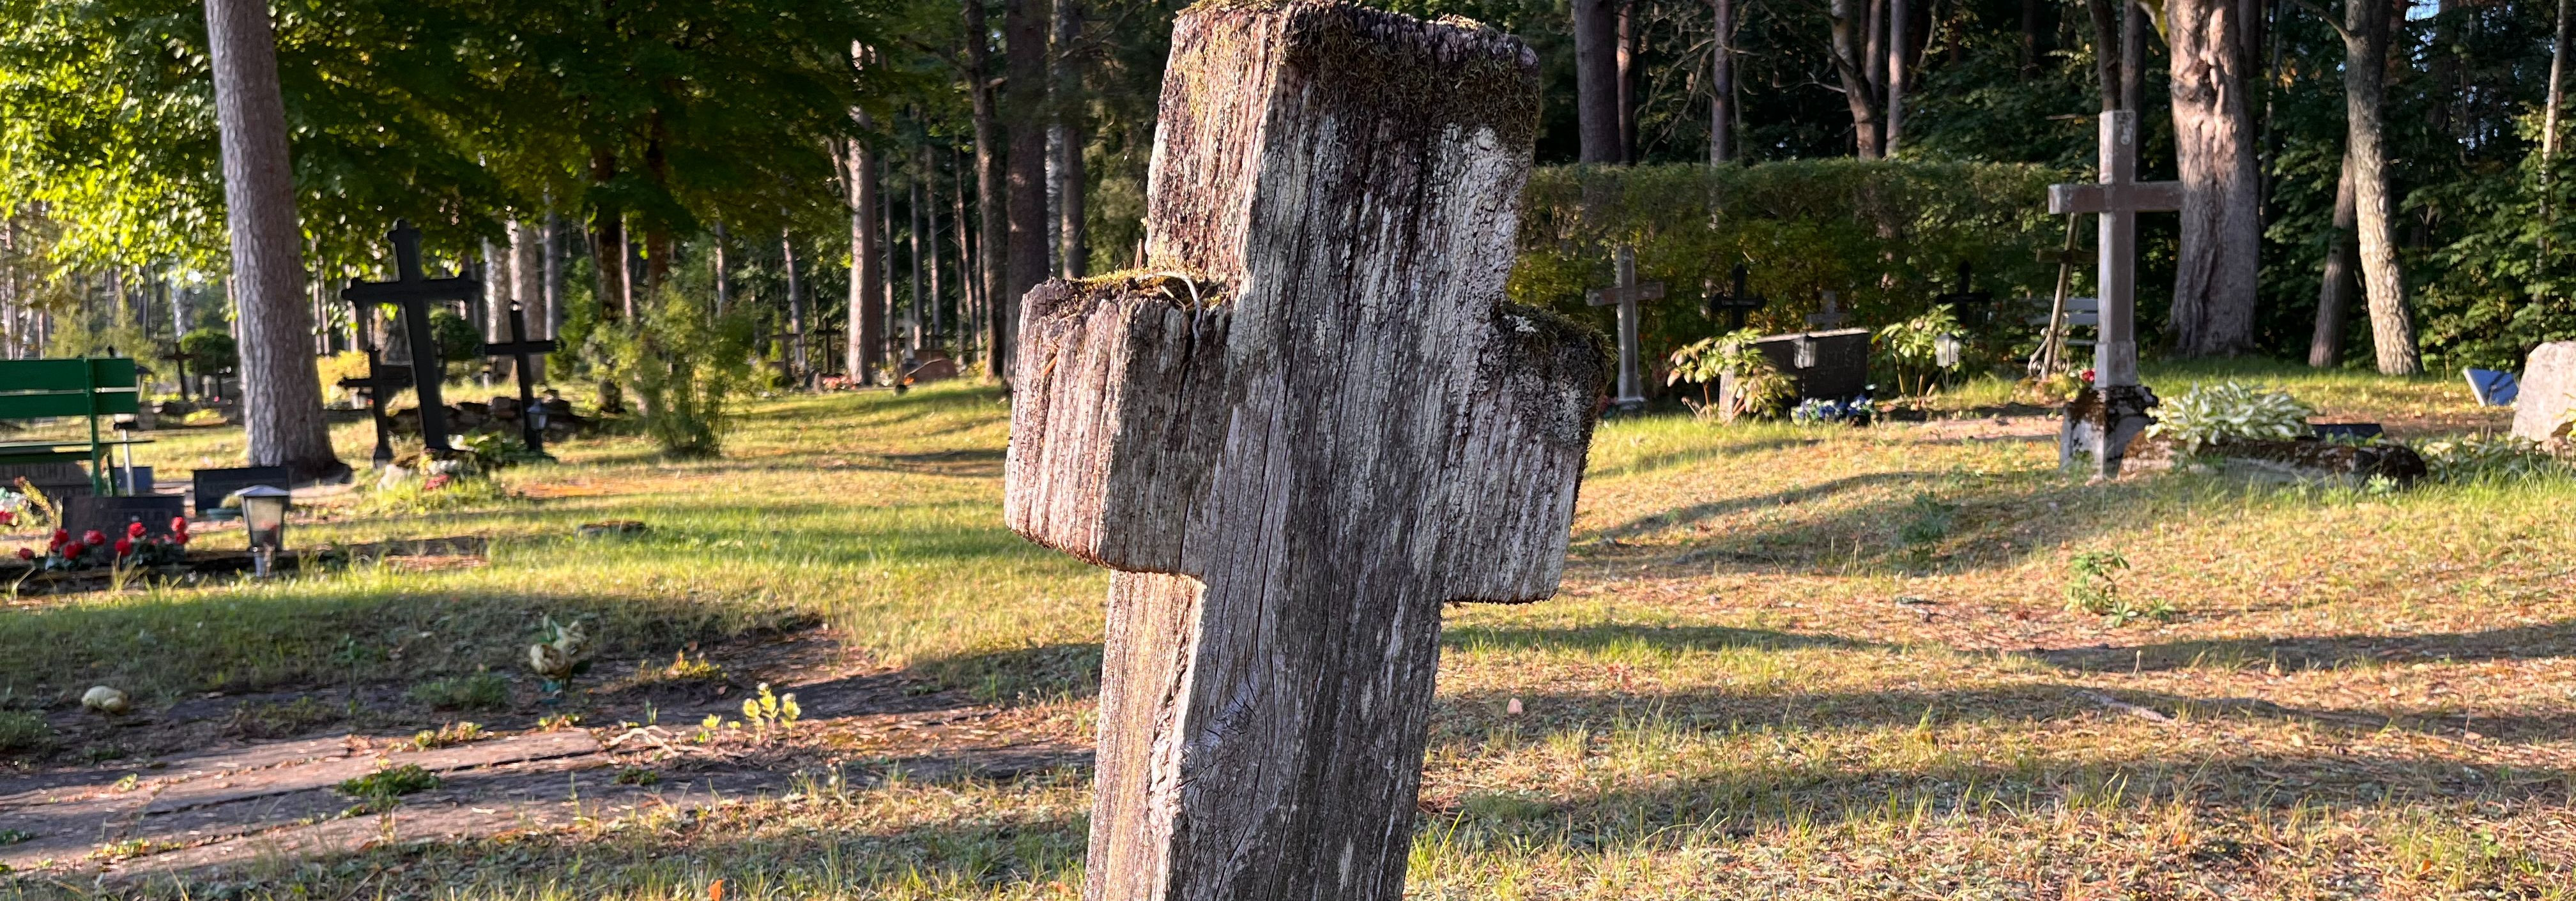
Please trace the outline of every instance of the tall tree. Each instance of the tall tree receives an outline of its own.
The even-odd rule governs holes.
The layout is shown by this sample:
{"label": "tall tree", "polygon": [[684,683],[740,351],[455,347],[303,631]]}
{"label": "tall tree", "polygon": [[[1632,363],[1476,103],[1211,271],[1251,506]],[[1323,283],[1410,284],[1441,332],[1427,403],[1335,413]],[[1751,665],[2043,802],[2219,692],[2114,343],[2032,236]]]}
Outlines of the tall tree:
{"label": "tall tree", "polygon": [[2339,178],[2330,219],[2330,232],[2319,292],[2319,302],[2307,360],[2311,367],[2330,368],[2340,365],[2343,354],[2346,321],[2355,287],[2353,240],[2357,214],[2351,158],[2346,154]]}
{"label": "tall tree", "polygon": [[1885,136],[1882,149],[1886,155],[1893,156],[1899,151],[1903,122],[1903,98],[1906,78],[1908,9],[1906,0],[1888,0],[1889,38],[1887,44],[1885,89],[1886,93]]}
{"label": "tall tree", "polygon": [[978,237],[974,249],[979,275],[979,304],[983,310],[987,374],[996,379],[1006,378],[1011,354],[1013,317],[1008,310],[1016,307],[1017,295],[1008,292],[1005,265],[1009,240],[1004,179],[1000,166],[1000,132],[996,100],[991,85],[990,32],[983,0],[964,0],[962,7],[965,34],[966,68],[973,129],[976,180]]}
{"label": "tall tree", "polygon": [[240,332],[239,355],[248,463],[255,466],[286,466],[302,479],[336,476],[349,470],[333,451],[323,413],[319,376],[306,341],[315,323],[305,305],[300,232],[274,35],[266,0],[206,0],[206,13]]}
{"label": "tall tree", "polygon": [[1828,7],[1830,30],[1829,54],[1850,113],[1856,155],[1863,159],[1877,159],[1883,156],[1878,91],[1870,73],[1874,66],[1866,46],[1869,33],[1874,30],[1868,12],[1875,5],[1864,0],[1830,0]]}
{"label": "tall tree", "polygon": [[1735,25],[1734,0],[1711,0],[1714,23],[1714,34],[1712,43],[1709,160],[1714,165],[1734,160],[1733,131],[1735,112],[1734,55]]}
{"label": "tall tree", "polygon": [[1015,334],[1022,295],[1050,277],[1046,193],[1047,126],[1047,34],[1045,0],[1006,0],[1004,22],[1006,58],[1003,107],[1011,130],[1007,164],[1007,244],[1004,254],[1009,279],[997,309],[1005,334]]}
{"label": "tall tree", "polygon": [[2230,0],[2170,0],[2165,5],[2165,35],[2170,54],[2171,98],[2179,179],[2184,192],[2172,314],[2175,349],[2187,356],[2233,355],[2252,351],[2261,233],[2259,208],[2261,184],[2255,161],[2256,146],[2239,7]]}
{"label": "tall tree", "polygon": [[1576,100],[1581,162],[1611,165],[1625,161],[1627,154],[1621,145],[1618,28],[1614,0],[1572,0],[1572,28],[1575,46]]}
{"label": "tall tree", "polygon": [[1050,89],[1051,104],[1058,132],[1060,156],[1053,171],[1056,179],[1059,213],[1057,257],[1060,261],[1058,276],[1079,279],[1087,273],[1088,254],[1085,194],[1088,187],[1084,156],[1088,138],[1084,76],[1086,52],[1083,47],[1084,9],[1082,0],[1054,0],[1054,57]]}
{"label": "tall tree", "polygon": [[2384,86],[2392,18],[2404,14],[2385,0],[2347,0],[2344,23],[2339,30],[2346,49],[2344,84],[2346,97],[2347,161],[2353,183],[2359,253],[2378,369],[2385,374],[2415,374],[2421,367],[2395,236],[2394,205],[2385,147]]}
{"label": "tall tree", "polygon": [[[865,383],[887,358],[884,296],[885,269],[878,213],[881,202],[881,159],[866,135],[849,141],[845,181],[850,229],[851,265],[846,330],[845,365],[850,378]],[[871,124],[866,111],[855,112],[863,128]]]}

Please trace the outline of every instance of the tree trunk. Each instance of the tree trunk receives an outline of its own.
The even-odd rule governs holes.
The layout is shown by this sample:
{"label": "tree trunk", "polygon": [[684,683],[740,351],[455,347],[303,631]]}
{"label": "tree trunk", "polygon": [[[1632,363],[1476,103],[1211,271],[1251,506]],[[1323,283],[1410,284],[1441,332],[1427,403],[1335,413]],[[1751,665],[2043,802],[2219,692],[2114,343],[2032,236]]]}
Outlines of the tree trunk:
{"label": "tree trunk", "polygon": [[916,158],[919,169],[919,187],[915,197],[921,210],[920,219],[922,235],[917,244],[927,256],[922,266],[927,275],[927,289],[933,334],[942,336],[942,348],[954,352],[952,346],[945,344],[945,306],[941,265],[939,214],[940,206],[938,191],[941,182],[935,154],[926,141],[917,150]]}
{"label": "tree trunk", "polygon": [[[546,292],[548,264],[543,227],[536,222],[514,219],[509,224],[511,275],[510,298],[520,307],[522,318],[530,334],[510,336],[512,340],[536,340],[548,334],[546,319],[549,313]],[[545,359],[544,355],[531,355],[529,359],[529,379],[532,383],[544,381]]]}
{"label": "tree trunk", "polygon": [[248,465],[288,467],[300,479],[335,477],[350,470],[333,452],[323,410],[319,375],[306,342],[314,324],[304,301],[301,242],[283,102],[277,69],[274,35],[265,0],[207,0],[206,11],[234,275],[238,285],[239,354]]}
{"label": "tree trunk", "polygon": [[1903,122],[1903,100],[1906,72],[1908,10],[1906,0],[1889,0],[1889,36],[1886,60],[1886,125],[1882,151],[1891,158],[1899,152]]}
{"label": "tree trunk", "polygon": [[[2121,3],[2122,38],[2120,43],[2121,109],[2143,112],[2146,39],[2148,18],[2136,0]],[[2203,3],[2220,2],[2225,0],[2198,0]]]}
{"label": "tree trunk", "polygon": [[931,319],[928,299],[924,290],[923,243],[925,229],[922,218],[924,203],[923,179],[917,174],[907,180],[907,207],[905,220],[908,233],[907,237],[910,274],[908,285],[910,311],[916,330],[922,337],[914,343],[916,348],[936,343],[937,335]]}
{"label": "tree trunk", "polygon": [[2252,350],[2260,246],[2259,179],[2255,164],[2255,145],[2236,10],[2231,0],[2175,0],[2167,3],[2167,34],[2172,68],[2171,103],[2177,148],[2177,168],[2184,195],[2172,314],[2174,346],[2184,356],[2236,355]]}
{"label": "tree trunk", "polygon": [[2339,367],[2343,355],[2345,324],[2355,286],[2353,235],[2356,225],[2356,206],[2351,158],[2347,155],[2339,178],[2332,215],[2328,249],[2323,269],[2318,308],[2309,354],[2309,365],[2318,368]]}
{"label": "tree trunk", "polygon": [[980,352],[983,348],[983,326],[986,313],[982,298],[975,245],[970,233],[970,221],[966,200],[966,162],[952,147],[951,188],[953,236],[958,258],[961,351]]}
{"label": "tree trunk", "polygon": [[1576,107],[1578,117],[1579,161],[1592,164],[1616,164],[1624,161],[1626,155],[1621,148],[1617,15],[1612,0],[1571,0],[1577,86]]}
{"label": "tree trunk", "polygon": [[1621,163],[1634,164],[1640,161],[1637,122],[1638,103],[1637,90],[1644,25],[1639,19],[1637,5],[1641,0],[1621,0],[1616,13],[1617,49],[1617,98]]}
{"label": "tree trunk", "polygon": [[991,72],[988,28],[982,0],[965,0],[963,7],[976,163],[978,239],[974,248],[980,276],[978,292],[987,338],[987,373],[996,380],[1008,380],[1017,296],[1008,293],[1005,264],[1009,239],[1004,180],[998,156],[1001,138],[995,99],[988,80]]}
{"label": "tree trunk", "polygon": [[[856,111],[863,133],[849,142],[846,180],[851,230],[851,267],[844,367],[854,384],[867,384],[885,359],[883,283],[886,277],[877,212],[880,203],[880,159],[866,138],[874,126],[866,112]],[[794,340],[801,345],[806,341],[801,331]]]}
{"label": "tree trunk", "polygon": [[1735,112],[1733,59],[1734,55],[1733,39],[1735,35],[1734,0],[1712,0],[1714,19],[1711,78],[1712,97],[1711,102],[1710,161],[1714,166],[1735,160],[1732,129]]}
{"label": "tree trunk", "polygon": [[729,237],[724,223],[719,219],[713,226],[710,244],[710,267],[713,284],[714,301],[713,312],[718,316],[724,315],[731,302],[730,261],[728,253]]}
{"label": "tree trunk", "polygon": [[2551,62],[2546,89],[2540,179],[2544,189],[2542,207],[2545,219],[2550,215],[2554,196],[2548,190],[2554,176],[2554,162],[2561,140],[2560,121],[2564,95],[2565,61],[2570,41],[2571,0],[2558,0],[2551,46]]}
{"label": "tree trunk", "polygon": [[2094,34],[2100,112],[2109,112],[2121,109],[2121,35],[2122,23],[2119,0],[2087,0],[2087,11]]}
{"label": "tree trunk", "polygon": [[781,238],[782,265],[786,276],[787,312],[792,338],[789,360],[792,375],[799,380],[804,379],[810,371],[809,317],[791,230],[782,229]]}
{"label": "tree trunk", "polygon": [[[627,264],[627,243],[623,210],[613,204],[604,203],[593,210],[588,238],[594,265],[600,319],[603,323],[622,321],[627,311],[632,309],[631,279]],[[597,150],[592,157],[592,180],[595,185],[605,185],[617,176],[615,157],[606,150]]]}
{"label": "tree trunk", "polygon": [[1856,155],[1862,159],[1881,159],[1881,136],[1875,87],[1868,75],[1870,68],[1863,43],[1864,34],[1868,29],[1865,11],[1855,11],[1854,5],[1864,0],[1830,0],[1828,11],[1831,27],[1831,61],[1838,76],[1852,118]]}
{"label": "tree trunk", "polygon": [[2384,147],[2383,94],[2392,13],[2382,3],[2347,0],[2344,36],[2347,56],[2344,75],[2347,119],[2347,165],[2352,175],[2359,254],[2379,372],[2387,374],[2414,374],[2421,369],[2395,237],[2394,204]]}

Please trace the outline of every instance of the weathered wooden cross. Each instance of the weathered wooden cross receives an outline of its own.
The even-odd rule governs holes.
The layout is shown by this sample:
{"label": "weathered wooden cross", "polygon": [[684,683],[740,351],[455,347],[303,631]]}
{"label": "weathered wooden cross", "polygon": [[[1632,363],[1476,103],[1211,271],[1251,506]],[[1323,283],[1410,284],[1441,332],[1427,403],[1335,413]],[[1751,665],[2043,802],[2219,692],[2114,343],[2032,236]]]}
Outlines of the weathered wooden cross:
{"label": "weathered wooden cross", "polygon": [[411,385],[411,371],[404,367],[390,367],[383,363],[381,351],[375,344],[370,329],[361,329],[361,347],[369,364],[369,374],[362,378],[344,377],[336,383],[341,388],[366,392],[377,442],[371,460],[374,468],[381,469],[393,462],[390,420],[386,406],[391,394]]}
{"label": "weathered wooden cross", "polygon": [[487,343],[484,348],[485,356],[505,356],[511,358],[518,390],[523,441],[527,449],[534,454],[543,455],[542,429],[537,424],[531,380],[531,356],[554,352],[560,344],[552,339],[529,339],[522,305],[514,301],[510,303],[508,321],[511,340],[501,343]]}
{"label": "weathered wooden cross", "polygon": [[2139,381],[2135,329],[2135,271],[2136,213],[2180,210],[2185,196],[2180,182],[2136,182],[2136,112],[2124,110],[2101,113],[2099,128],[2099,184],[2058,184],[2049,187],[2050,214],[2098,213],[2097,240],[2099,316],[2094,390],[2069,405],[2061,437],[2061,466],[2090,465],[2101,476],[2117,475],[2128,443],[2151,423],[2146,411],[2158,401]]}
{"label": "weathered wooden cross", "polygon": [[1403,893],[1445,603],[1543,600],[1559,585],[1576,487],[1608,366],[1598,334],[1567,319],[1502,300],[1537,121],[1536,56],[1500,32],[1329,2],[1255,2],[1193,6],[1177,18],[1149,182],[1146,274],[1044,284],[1026,295],[1005,495],[1008,525],[1032,540],[1112,569],[1086,899],[1395,900]]}
{"label": "weathered wooden cross", "polygon": [[1716,321],[1722,313],[1728,318],[1730,332],[1744,328],[1747,315],[1768,305],[1768,299],[1748,291],[1748,268],[1739,262],[1731,270],[1731,289],[1725,293],[1717,293],[1713,282],[1704,284],[1703,317]]}
{"label": "weathered wooden cross", "polygon": [[1833,291],[1824,291],[1820,311],[1806,316],[1806,322],[1812,328],[1833,329],[1838,327],[1848,320],[1849,316],[1840,306],[1838,294]]}
{"label": "weathered wooden cross", "polygon": [[467,300],[480,295],[482,283],[467,277],[425,279],[420,262],[420,231],[400,219],[388,236],[396,251],[397,281],[376,283],[354,282],[339,295],[345,301],[358,305],[391,303],[400,306],[411,356],[415,387],[425,447],[433,453],[453,452],[447,440],[440,386],[442,381],[441,358],[430,324],[431,304]]}
{"label": "weathered wooden cross", "polygon": [[1617,309],[1617,336],[1619,357],[1616,396],[1613,401],[1620,409],[1633,409],[1644,404],[1639,367],[1638,335],[1640,316],[1639,301],[1660,299],[1665,296],[1665,285],[1660,282],[1638,283],[1636,274],[1633,247],[1622,245],[1616,253],[1615,288],[1588,291],[1587,303],[1595,307],[1616,305]]}

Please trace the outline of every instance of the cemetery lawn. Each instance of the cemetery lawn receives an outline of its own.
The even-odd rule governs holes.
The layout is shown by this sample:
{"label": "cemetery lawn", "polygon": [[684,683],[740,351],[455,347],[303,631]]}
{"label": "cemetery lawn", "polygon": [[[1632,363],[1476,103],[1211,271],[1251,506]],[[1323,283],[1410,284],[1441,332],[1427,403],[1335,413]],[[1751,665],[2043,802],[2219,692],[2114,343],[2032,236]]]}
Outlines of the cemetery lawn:
{"label": "cemetery lawn", "polygon": [[[2562,475],[2386,491],[2248,485],[2207,475],[2153,474],[2090,487],[2055,471],[2054,421],[1973,385],[1942,402],[1966,418],[1863,430],[1703,424],[1677,413],[1614,421],[1597,432],[1562,594],[1542,604],[1451,608],[1410,891],[1420,898],[2576,898],[2576,481]],[[567,710],[602,737],[703,698],[668,685],[707,674],[668,664],[684,652],[720,668],[726,706],[763,681],[849,700],[776,737],[735,739],[725,765],[779,774],[772,788],[694,806],[642,805],[464,838],[392,838],[425,804],[357,817],[386,836],[315,857],[265,853],[212,870],[150,872],[191,852],[188,841],[101,843],[101,854],[1,877],[0,898],[145,894],[163,897],[706,898],[715,879],[732,898],[1078,898],[1105,574],[1017,539],[997,522],[1007,412],[992,389],[941,386],[915,391],[751,402],[722,460],[666,464],[635,438],[575,442],[557,464],[508,471],[509,496],[444,510],[368,510],[355,496],[325,500],[290,542],[490,534],[489,563],[427,561],[253,585],[14,600],[0,614],[0,712],[41,710],[58,735],[0,756],[0,779],[76,772],[153,789],[153,761],[208,748],[308,736],[402,736],[464,718],[418,688],[502,675],[508,700],[471,717],[514,737]],[[2238,364],[2148,371],[2167,395],[2200,378],[2282,383],[2338,421],[2380,421],[2405,440],[2504,427],[2507,413],[2470,408],[2458,383]],[[521,658],[544,616],[587,623],[599,665],[560,708],[541,705]],[[2069,610],[2076,557],[2104,550],[2126,559],[2109,591],[2128,618]],[[94,683],[131,691],[153,725],[101,727],[72,700]],[[169,479],[239,436],[208,429],[149,449]],[[721,767],[702,756],[657,757],[628,748],[613,763],[679,784]],[[225,724],[181,728],[166,711],[244,700]],[[635,538],[577,539],[575,526],[615,518],[648,524]],[[364,461],[363,423],[336,431],[346,459]]]}

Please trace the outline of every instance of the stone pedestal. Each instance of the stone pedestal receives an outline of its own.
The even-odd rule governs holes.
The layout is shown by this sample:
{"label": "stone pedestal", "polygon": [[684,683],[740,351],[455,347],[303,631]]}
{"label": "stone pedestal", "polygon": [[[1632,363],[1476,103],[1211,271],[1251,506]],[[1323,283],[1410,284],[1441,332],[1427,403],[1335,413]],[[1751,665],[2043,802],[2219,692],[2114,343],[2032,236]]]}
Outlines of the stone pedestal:
{"label": "stone pedestal", "polygon": [[2576,412],[2576,342],[2556,342],[2540,345],[2530,353],[2520,379],[2520,392],[2514,403],[2516,410],[2512,432],[2515,437],[2544,442],[2568,439],[2570,412]]}
{"label": "stone pedestal", "polygon": [[2083,392],[2068,404],[2061,432],[2061,468],[2078,469],[2105,478],[2118,475],[2129,446],[2153,421],[2147,412],[2160,402],[2149,389],[2138,385],[2104,386]]}

